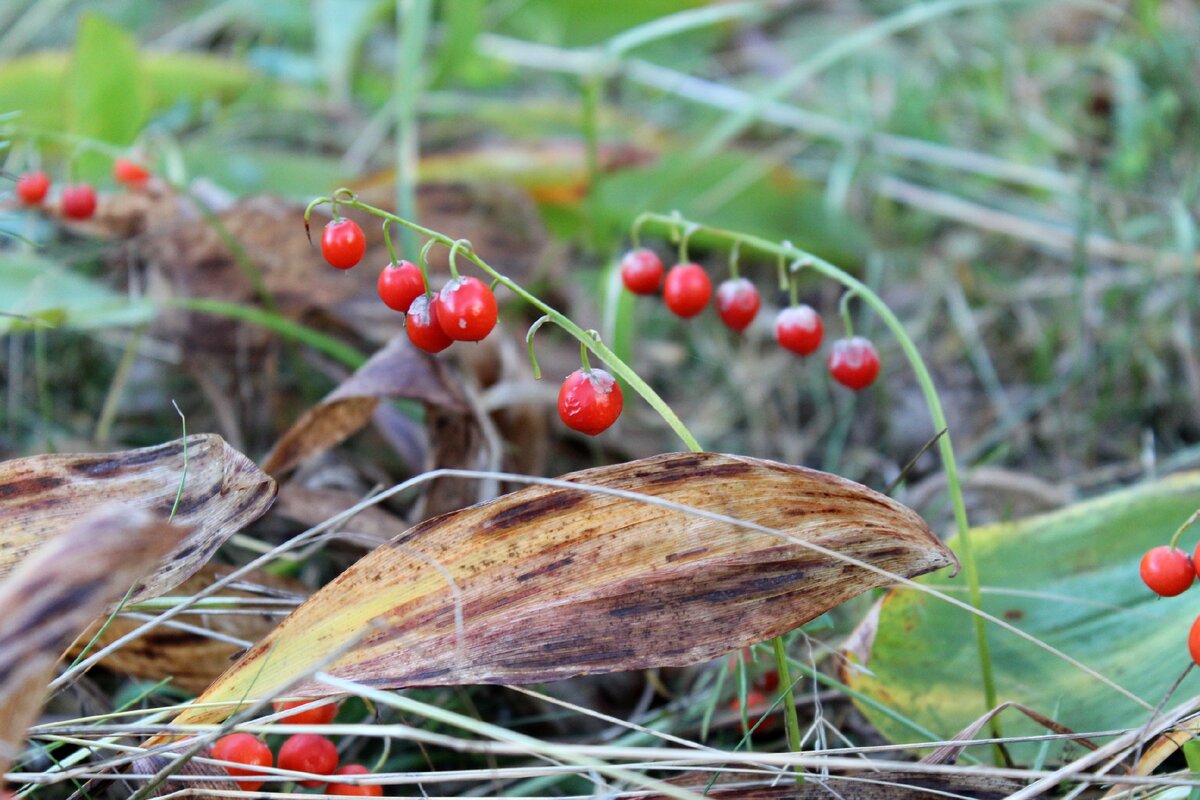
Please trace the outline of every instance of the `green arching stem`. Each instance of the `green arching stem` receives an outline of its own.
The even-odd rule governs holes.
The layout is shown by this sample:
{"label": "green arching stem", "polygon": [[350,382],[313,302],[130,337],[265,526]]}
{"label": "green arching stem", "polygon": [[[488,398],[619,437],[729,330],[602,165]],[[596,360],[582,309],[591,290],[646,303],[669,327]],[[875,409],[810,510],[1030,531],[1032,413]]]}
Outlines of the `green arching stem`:
{"label": "green arching stem", "polygon": [[[467,246],[459,245],[465,257],[502,285],[540,311],[553,322],[582,344],[609,367],[613,374],[641,396],[663,419],[690,451],[702,452],[703,448],[670,407],[641,377],[602,342],[593,337],[567,317],[541,300],[507,277],[498,272]],[[338,201],[343,205],[355,208],[406,227],[452,249],[457,241],[440,233],[355,199]],[[311,202],[305,214],[306,220],[315,206],[330,202],[332,198],[320,197]]]}
{"label": "green arching stem", "polygon": [[428,278],[428,255],[433,246],[440,243],[434,239],[429,239],[423,246],[420,252],[418,263],[418,267],[421,273],[425,289],[425,293],[427,298],[432,301],[433,294],[430,282]]}
{"label": "green arching stem", "polygon": [[740,242],[735,242],[730,251],[729,262],[729,271],[731,279],[737,280],[740,277],[738,263],[740,252]]}
{"label": "green arching stem", "polygon": [[394,266],[398,264],[397,256],[390,235],[389,229],[391,222],[390,220],[384,220],[382,227],[385,245],[389,255],[389,264]]}
{"label": "green arching stem", "polygon": [[588,348],[587,344],[581,341],[580,346],[580,353],[582,368],[585,374],[590,374],[592,369],[589,361],[587,352]]}
{"label": "green arching stem", "polygon": [[[929,409],[935,431],[949,428],[931,376],[917,348],[900,321],[882,299],[864,283],[832,264],[788,243],[780,244],[761,237],[706,226],[709,234],[732,241],[738,241],[761,252],[786,257],[806,259],[811,268],[840,283],[872,308],[894,335],[911,366]],[[966,508],[951,439],[947,432],[938,442],[961,549],[961,560],[972,606],[982,610],[982,595]],[[985,712],[999,705],[985,623],[982,617],[973,615],[973,621],[984,693]],[[678,216],[653,213],[639,215],[635,225],[653,223],[666,227],[674,234],[682,226],[695,226]],[[1002,738],[998,722],[993,718],[989,724],[995,738]]]}
{"label": "green arching stem", "polygon": [[854,336],[852,316],[849,309],[849,302],[855,295],[855,291],[846,291],[841,297],[839,303],[839,313],[843,322],[845,336],[849,338]]}
{"label": "green arching stem", "polygon": [[527,332],[526,339],[528,354],[535,380],[541,380],[541,369],[536,357],[533,344],[535,335],[542,325],[551,319],[548,315],[543,315],[531,325]]}
{"label": "green arching stem", "polygon": [[1176,530],[1171,539],[1169,545],[1171,549],[1175,548],[1179,539],[1185,531],[1200,519],[1200,509],[1198,509]]}
{"label": "green arching stem", "polygon": [[454,241],[451,247],[448,260],[452,281],[457,281],[460,277],[457,265],[457,257],[458,253],[465,249],[469,251],[472,247],[470,241],[463,239],[459,239]]}

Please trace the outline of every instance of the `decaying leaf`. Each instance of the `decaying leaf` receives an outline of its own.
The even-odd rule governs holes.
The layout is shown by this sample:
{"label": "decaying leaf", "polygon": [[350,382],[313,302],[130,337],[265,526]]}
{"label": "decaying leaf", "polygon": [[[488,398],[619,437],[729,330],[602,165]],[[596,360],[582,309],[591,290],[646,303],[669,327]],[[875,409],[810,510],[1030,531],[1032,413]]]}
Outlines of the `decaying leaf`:
{"label": "decaying leaf", "polygon": [[136,580],[153,569],[185,536],[185,530],[148,511],[119,506],[109,506],[82,519],[74,519],[58,537],[42,541],[37,550],[0,581],[0,723],[0,775],[19,752],[26,728],[34,721],[56,662],[69,642],[108,607],[118,601]]}
{"label": "decaying leaf", "polygon": [[[170,679],[174,685],[193,693],[201,692],[226,670],[243,648],[226,640],[171,626],[160,626],[140,635],[103,659],[101,665],[116,672],[154,681]],[[282,617],[279,606],[257,607],[252,601],[267,598],[274,600],[294,600],[298,605],[309,593],[300,582],[257,571],[244,576],[218,593],[219,598],[240,598],[248,602],[236,614],[206,613],[182,616],[178,620],[190,626],[250,642],[256,642],[269,633]],[[95,652],[144,624],[142,619],[119,618],[99,621],[75,640],[66,653],[71,659],[94,638],[101,625],[108,622],[90,650]],[[173,590],[179,595],[191,595],[207,588],[234,568],[209,563]],[[254,608],[261,608],[264,614],[245,613]]]}
{"label": "decaying leaf", "polygon": [[467,403],[442,365],[435,359],[417,350],[402,333],[392,339],[348,379],[306,413],[283,434],[264,461],[263,470],[274,476],[282,476],[306,458],[335,446],[362,428],[369,422],[382,399],[408,398],[419,400],[431,407],[443,407],[461,417],[468,413]]}
{"label": "decaying leaf", "polygon": [[[307,601],[214,684],[199,702],[271,697],[318,669],[376,687],[543,682],[584,674],[700,662],[794,628],[867,589],[889,583],[888,578],[774,535],[634,499],[579,489],[532,486],[495,500],[427,521],[369,554]],[[954,558],[915,513],[891,499],[835,475],[750,458],[712,454],[671,454],[566,475],[565,481],[646,495],[762,526],[908,577],[950,565]],[[220,720],[222,710],[193,708],[178,717],[180,724]],[[288,693],[315,696],[329,693],[320,682],[309,681]]]}
{"label": "decaying leaf", "polygon": [[[736,775],[709,788],[712,775],[702,774],[675,779],[670,782],[718,800],[823,800],[829,798],[853,798],[857,800],[944,800],[948,798],[972,798],[976,800],[1002,800],[1025,786],[1023,782],[1001,777],[966,772],[950,775],[898,771],[873,767],[870,760],[862,760],[862,771],[856,774],[833,774],[809,780],[801,786],[789,781],[738,780]],[[644,800],[666,800],[665,795],[648,795]]]}
{"label": "decaying leaf", "polygon": [[63,533],[96,508],[114,501],[135,508],[145,508],[167,518],[175,508],[173,522],[190,529],[190,534],[162,566],[138,586],[133,602],[165,593],[195,572],[229,536],[259,517],[270,505],[276,492],[275,482],[217,435],[199,434],[153,447],[105,454],[41,455],[0,463],[0,578],[11,571],[38,546]]}

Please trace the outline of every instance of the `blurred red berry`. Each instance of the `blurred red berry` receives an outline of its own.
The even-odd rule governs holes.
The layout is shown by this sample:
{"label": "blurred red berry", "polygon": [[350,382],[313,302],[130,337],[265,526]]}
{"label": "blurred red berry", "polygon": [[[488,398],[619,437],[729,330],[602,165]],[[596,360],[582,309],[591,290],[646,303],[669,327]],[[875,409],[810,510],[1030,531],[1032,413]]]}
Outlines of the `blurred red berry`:
{"label": "blurred red berry", "polygon": [[424,279],[418,266],[411,262],[403,261],[387,265],[381,272],[377,284],[378,294],[385,305],[394,310],[406,313],[417,296],[425,293],[426,289]]}
{"label": "blurred red berry", "polygon": [[[327,794],[338,796],[383,797],[383,786],[376,784],[354,784],[330,783],[325,790]],[[349,764],[338,769],[333,775],[362,775],[371,774],[369,769],[364,766],[356,764]]]}
{"label": "blurred red berry", "polygon": [[828,359],[828,369],[835,380],[848,388],[858,391],[866,388],[873,383],[880,370],[880,361],[876,350],[870,341],[862,337],[853,337],[848,339],[841,339],[834,343]]}
{"label": "blurred red berry", "polygon": [[[262,741],[249,733],[235,733],[220,738],[212,747],[212,756],[218,760],[244,764],[248,766],[272,766],[273,760],[270,748]],[[235,767],[225,767],[228,774],[234,777],[243,776],[254,776],[261,777],[265,774],[260,771]],[[252,791],[259,789],[263,784],[263,780],[236,781],[241,790]]]}
{"label": "blurred red berry", "polygon": [[1185,551],[1165,546],[1154,547],[1144,555],[1140,563],[1140,574],[1143,581],[1152,591],[1161,596],[1168,597],[1177,596],[1190,588],[1197,576],[1192,562]]}
{"label": "blurred red berry", "polygon": [[621,276],[624,286],[632,293],[643,295],[654,294],[662,283],[664,268],[661,259],[652,251],[648,249],[637,249],[629,252],[622,258],[620,269]]}
{"label": "blurred red berry", "polygon": [[[329,724],[338,714],[338,703],[329,703],[327,704],[279,718],[280,724]],[[311,703],[315,698],[306,700],[288,701],[275,703],[274,707],[277,712],[285,711]]]}
{"label": "blurred red berry", "polygon": [[357,223],[349,219],[335,219],[326,224],[322,232],[321,243],[322,254],[328,263],[338,269],[351,269],[360,262],[366,252],[366,241],[365,234]]}
{"label": "blurred red berry", "polygon": [[711,281],[704,270],[698,264],[688,263],[675,265],[667,274],[663,288],[664,303],[670,311],[683,318],[690,318],[699,314],[708,303],[712,293]]}
{"label": "blurred red berry", "polygon": [[97,205],[97,199],[95,191],[89,184],[82,183],[64,187],[60,199],[62,212],[65,217],[76,220],[82,220],[90,218],[95,212]]}
{"label": "blurred red berry", "polygon": [[124,158],[117,158],[113,164],[113,176],[116,181],[130,188],[143,188],[152,174],[145,167],[131,160]]}
{"label": "blurred red berry", "polygon": [[726,280],[719,285],[716,294],[716,305],[719,317],[725,325],[735,331],[740,332],[746,329],[758,313],[761,303],[759,292],[750,281],[744,278]]}
{"label": "blurred red berry", "polygon": [[[279,749],[277,762],[277,766],[281,769],[318,775],[331,775],[338,767],[338,755],[335,745],[326,737],[315,734],[297,734],[288,738]],[[301,785],[312,788],[326,784],[324,780],[301,780]]]}
{"label": "blurred red berry", "polygon": [[821,318],[811,306],[805,304],[782,309],[776,317],[775,326],[775,337],[780,346],[801,356],[810,355],[818,349],[823,337],[823,324]]}
{"label": "blurred red berry", "polygon": [[24,205],[39,205],[45,198],[50,187],[50,180],[45,172],[39,170],[22,174],[17,181],[15,189],[17,196]]}

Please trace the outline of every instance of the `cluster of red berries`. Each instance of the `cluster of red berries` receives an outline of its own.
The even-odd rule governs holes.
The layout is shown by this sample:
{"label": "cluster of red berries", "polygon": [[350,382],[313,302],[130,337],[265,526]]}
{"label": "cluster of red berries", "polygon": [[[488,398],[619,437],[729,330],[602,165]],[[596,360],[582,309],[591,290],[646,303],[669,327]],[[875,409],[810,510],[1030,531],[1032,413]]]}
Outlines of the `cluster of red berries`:
{"label": "cluster of red berries", "polygon": [[[74,220],[86,220],[94,214],[98,205],[97,194],[93,186],[87,183],[76,183],[64,187],[60,192],[59,203],[62,216]],[[16,194],[21,203],[27,206],[39,206],[43,204],[51,187],[51,179],[42,169],[24,173],[18,177],[15,188]],[[124,158],[116,158],[113,164],[113,177],[119,183],[131,189],[142,189],[152,175],[147,169],[134,161]]]}
{"label": "cluster of red berries", "polygon": [[[339,757],[335,744],[325,736],[314,734],[298,734],[290,736],[279,749],[276,760],[267,744],[257,737],[247,733],[235,733],[223,737],[214,744],[211,751],[213,758],[246,766],[225,768],[232,777],[249,777],[253,779],[236,781],[243,791],[256,791],[263,785],[264,773],[253,768],[275,766],[280,769],[317,775],[337,776],[370,774],[370,770],[360,764],[350,764],[339,767]],[[303,780],[299,784],[314,789],[327,783],[325,794],[341,796],[382,797],[382,786],[340,783],[316,780]],[[329,704],[283,717],[280,721],[289,724],[329,724],[337,714],[337,705]],[[276,711],[285,711],[310,702],[302,700],[275,704]]]}
{"label": "cluster of red berries", "polygon": [[[1163,597],[1173,597],[1181,594],[1191,587],[1200,573],[1200,544],[1196,549],[1195,557],[1190,557],[1186,551],[1171,546],[1163,545],[1150,549],[1140,561],[1140,576],[1150,590]],[[1200,617],[1191,626],[1188,641],[1188,646],[1191,658],[1200,665]]]}
{"label": "cluster of red berries", "polygon": [[[378,294],[385,305],[405,315],[405,328],[411,343],[427,353],[439,353],[456,341],[481,341],[494,329],[498,315],[497,303],[491,288],[477,277],[456,277],[435,293],[430,291],[420,268],[414,263],[404,260],[387,264],[380,273],[377,285]],[[598,434],[610,426],[622,412],[623,400],[620,387],[609,373],[597,369],[575,371],[565,380],[560,391],[558,405],[560,417],[569,428],[591,435]],[[359,264],[366,252],[366,238],[360,226],[353,219],[334,219],[324,227],[321,239],[322,254],[329,264],[339,269],[350,269]]]}
{"label": "cluster of red berries", "polygon": [[[380,274],[377,285],[380,298],[389,308],[405,314],[405,326],[410,342],[427,353],[439,353],[456,341],[481,341],[495,328],[498,316],[497,302],[491,289],[485,282],[473,277],[456,277],[435,293],[430,291],[419,267],[406,260],[387,264]],[[366,238],[360,226],[351,219],[339,218],[331,221],[324,228],[321,239],[322,254],[328,263],[336,268],[345,270],[355,267],[362,259],[366,250]]]}
{"label": "cluster of red berries", "polygon": [[[704,269],[695,263],[679,263],[666,272],[659,256],[649,249],[635,249],[625,255],[620,266],[622,280],[627,290],[640,295],[656,294],[661,288],[664,305],[673,313],[685,319],[695,317],[703,311],[713,296],[712,283]],[[880,365],[878,353],[870,341],[862,337],[849,337],[834,342],[826,362],[831,376],[841,384],[856,391],[868,388],[878,376]],[[776,317],[774,329],[776,341],[784,348],[801,356],[807,356],[819,350],[823,337],[823,324],[820,316],[811,306],[800,304],[782,309]],[[719,284],[715,293],[718,316],[725,325],[736,332],[743,332],[756,317],[761,307],[761,296],[753,284],[745,278],[733,277]]]}

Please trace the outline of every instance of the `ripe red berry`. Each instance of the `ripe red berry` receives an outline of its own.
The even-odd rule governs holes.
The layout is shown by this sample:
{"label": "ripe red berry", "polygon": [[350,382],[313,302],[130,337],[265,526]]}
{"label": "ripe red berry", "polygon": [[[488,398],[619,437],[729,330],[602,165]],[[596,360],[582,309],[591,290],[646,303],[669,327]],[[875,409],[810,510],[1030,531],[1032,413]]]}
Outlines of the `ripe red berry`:
{"label": "ripe red berry", "polygon": [[[282,769],[319,775],[331,775],[338,766],[338,754],[335,746],[328,738],[315,734],[297,734],[288,738],[279,749],[277,762],[277,766]],[[301,785],[312,788],[323,785],[326,781],[314,780],[302,780]]]}
{"label": "ripe red berry", "polygon": [[683,318],[691,318],[700,313],[708,303],[712,292],[711,281],[703,269],[698,264],[688,263],[675,265],[668,273],[663,288],[664,303],[670,311]]}
{"label": "ripe red berry", "polygon": [[856,391],[866,388],[872,384],[879,373],[880,363],[877,351],[869,340],[862,337],[854,337],[835,341],[828,359],[828,368],[833,378],[843,385]]}
{"label": "ripe red berry", "polygon": [[445,285],[437,295],[434,302],[437,320],[445,334],[455,341],[479,341],[486,337],[496,325],[498,312],[496,299],[488,285],[474,277],[461,277]]}
{"label": "ripe red berry", "polygon": [[1188,589],[1197,578],[1192,562],[1185,551],[1164,545],[1150,549],[1142,558],[1140,564],[1140,574],[1143,581],[1152,591],[1161,596],[1168,597],[1179,595]]}
{"label": "ripe red berry", "polygon": [[620,271],[623,283],[628,290],[636,294],[645,295],[656,293],[663,280],[664,267],[660,258],[652,251],[648,249],[631,250],[623,257],[620,267]]}
{"label": "ripe red berry", "polygon": [[74,185],[70,185],[63,188],[61,196],[61,207],[63,215],[70,219],[79,220],[89,219],[94,213],[97,205],[97,199],[95,191],[89,184],[82,183]]}
{"label": "ripe red berry", "polygon": [[421,294],[413,300],[406,315],[405,326],[410,341],[418,348],[429,353],[438,353],[450,346],[454,342],[442,329],[438,321],[436,303],[430,303],[427,295]]}
{"label": "ripe red berry", "polygon": [[1200,617],[1193,624],[1190,630],[1188,640],[1188,645],[1190,654],[1194,662],[1200,665]]}
{"label": "ripe red berry", "polygon": [[619,416],[623,407],[623,396],[619,385],[609,373],[602,369],[576,370],[566,378],[560,389],[558,401],[558,410],[561,420],[571,429],[592,436],[598,435],[613,424]]}
{"label": "ripe red berry", "polygon": [[[271,766],[273,762],[272,754],[269,747],[262,741],[249,733],[234,733],[221,738],[212,746],[212,756],[219,760],[244,764],[250,766]],[[235,767],[225,767],[228,774],[235,777],[242,776],[253,776],[261,778],[265,775],[260,771]],[[262,780],[236,781],[242,790],[251,791],[259,789],[263,784]]]}
{"label": "ripe red berry", "polygon": [[744,278],[724,280],[719,286],[716,293],[716,305],[719,317],[726,326],[737,332],[744,331],[757,315],[761,302],[759,293],[752,283]]}
{"label": "ripe red berry", "polygon": [[[376,784],[369,785],[363,784],[330,783],[325,790],[327,794],[338,796],[383,797],[383,786]],[[361,775],[370,774],[370,770],[364,766],[357,764],[349,764],[338,769],[333,775]]]}
{"label": "ripe red berry", "polygon": [[322,232],[321,243],[322,254],[328,263],[338,269],[350,269],[360,262],[366,250],[366,238],[360,226],[351,219],[335,219],[326,224]]}
{"label": "ripe red berry", "polygon": [[151,173],[143,166],[131,160],[124,158],[117,158],[113,164],[113,177],[118,182],[134,189],[144,187],[150,177]]}
{"label": "ripe red berry", "polygon": [[377,286],[380,299],[391,309],[406,313],[416,297],[425,293],[426,289],[424,279],[418,266],[411,262],[403,261],[387,265],[380,273]]}
{"label": "ripe red berry", "polygon": [[[285,724],[327,724],[333,721],[338,712],[338,703],[330,703],[325,705],[299,712],[280,718],[279,722]],[[276,712],[289,710],[310,703],[313,699],[280,702],[273,704]]]}
{"label": "ripe red berry", "polygon": [[816,351],[820,346],[823,335],[823,324],[821,318],[811,306],[805,304],[782,309],[777,316],[775,323],[775,338],[782,347],[801,356],[806,356]]}
{"label": "ripe red berry", "polygon": [[50,180],[45,172],[39,170],[22,174],[18,179],[15,187],[16,193],[21,202],[27,205],[36,205],[42,202],[46,196],[50,187]]}

